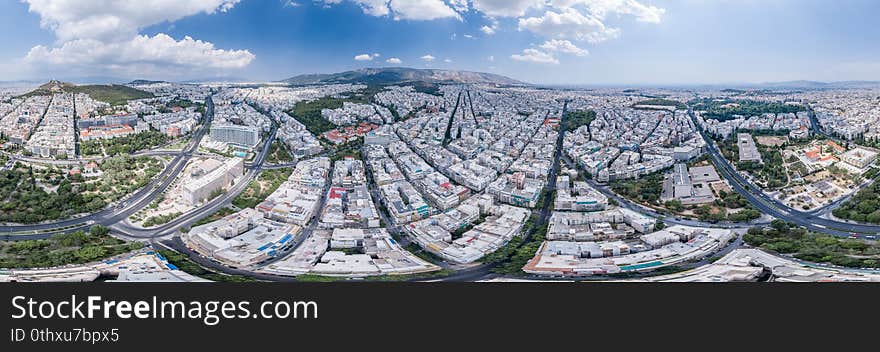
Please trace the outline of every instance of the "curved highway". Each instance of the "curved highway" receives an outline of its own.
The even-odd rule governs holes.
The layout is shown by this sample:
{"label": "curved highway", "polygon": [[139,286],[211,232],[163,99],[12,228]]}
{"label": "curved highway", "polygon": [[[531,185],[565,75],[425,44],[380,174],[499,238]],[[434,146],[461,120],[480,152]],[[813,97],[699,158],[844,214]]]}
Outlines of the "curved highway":
{"label": "curved highway", "polygon": [[861,237],[865,235],[875,235],[880,233],[880,226],[876,225],[850,223],[837,221],[825,218],[816,213],[800,211],[789,207],[778,200],[769,196],[758,187],[743,177],[720,152],[716,145],[699,124],[693,111],[689,107],[689,114],[693,123],[707,144],[707,152],[721,175],[727,179],[736,192],[740,194],[762,212],[776,218],[802,226],[814,231],[841,237]]}
{"label": "curved highway", "polygon": [[120,201],[116,204],[94,213],[79,217],[53,222],[23,225],[0,225],[0,231],[4,240],[43,239],[58,234],[79,230],[84,226],[95,224],[101,224],[109,227],[123,220],[149,204],[159,195],[166,190],[184,168],[192,156],[196,154],[199,143],[209,129],[213,116],[214,106],[210,95],[206,100],[206,108],[205,120],[202,127],[195,131],[189,144],[180,151],[176,155],[167,165],[163,171],[144,187]]}
{"label": "curved highway", "polygon": [[[116,204],[95,213],[76,218],[48,223],[28,225],[0,225],[0,239],[12,240],[48,238],[54,235],[83,229],[93,224],[100,224],[111,228],[116,235],[138,240],[151,240],[154,244],[158,238],[170,236],[230,204],[263,170],[278,168],[293,167],[296,163],[264,165],[277,131],[277,124],[273,123],[272,130],[253,161],[246,163],[246,172],[239,182],[232,186],[228,192],[185,214],[165,224],[151,228],[142,228],[131,225],[125,219],[148,205],[168,189],[193,156],[198,155],[198,145],[209,129],[214,113],[213,101],[210,95],[206,100],[207,109],[202,127],[195,131],[189,144],[179,152],[155,150],[144,152],[137,155],[175,155],[163,171],[144,187]],[[722,155],[712,140],[697,122],[693,112],[689,107],[689,115],[707,145],[707,153],[720,174],[728,180],[732,188],[763,213],[807,228],[813,231],[844,237],[858,237],[880,233],[880,226],[837,221],[821,217],[845,200],[839,200],[822,208],[807,212],[796,210],[769,196],[739,173]],[[742,224],[726,223],[713,224],[692,220],[668,217],[619,196],[606,187],[590,181],[591,185],[606,196],[618,202],[621,206],[646,215],[662,219],[665,223],[693,226],[732,228],[743,228],[758,225],[767,225],[767,221]],[[288,281],[292,278],[264,275],[236,269],[227,268],[192,253],[176,239],[164,244],[188,255],[201,264],[222,272],[251,276],[263,280]],[[435,281],[471,281],[493,277],[491,269],[499,264],[482,264],[457,271],[445,277],[429,279]],[[565,161],[570,167],[577,169],[570,160],[562,156],[562,142],[565,132],[560,130],[557,141],[557,149],[545,192],[555,189],[556,175],[559,171],[561,161]],[[542,209],[536,209],[539,216],[538,224],[546,225],[549,220],[551,201],[546,201]],[[563,108],[563,116],[567,106],[567,102]]]}

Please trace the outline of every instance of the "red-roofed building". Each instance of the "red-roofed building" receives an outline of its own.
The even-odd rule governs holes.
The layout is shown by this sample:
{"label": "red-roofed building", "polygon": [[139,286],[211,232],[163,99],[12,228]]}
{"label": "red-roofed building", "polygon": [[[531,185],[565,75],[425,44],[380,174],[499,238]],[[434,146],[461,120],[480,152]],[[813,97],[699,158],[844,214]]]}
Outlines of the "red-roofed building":
{"label": "red-roofed building", "polygon": [[342,197],[346,192],[344,188],[334,187],[330,189],[329,196],[330,199],[341,199]]}

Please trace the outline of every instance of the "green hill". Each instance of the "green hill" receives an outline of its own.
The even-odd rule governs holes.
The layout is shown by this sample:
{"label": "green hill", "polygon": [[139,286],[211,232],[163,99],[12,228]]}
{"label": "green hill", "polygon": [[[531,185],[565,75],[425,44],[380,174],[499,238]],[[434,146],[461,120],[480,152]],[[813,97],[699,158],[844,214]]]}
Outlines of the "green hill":
{"label": "green hill", "polygon": [[74,93],[83,93],[87,94],[93,99],[100,101],[106,102],[114,106],[126,104],[130,100],[134,100],[155,97],[152,93],[122,85],[85,85],[81,86],[76,86],[66,91]]}
{"label": "green hill", "polygon": [[93,99],[108,103],[114,106],[126,104],[129,100],[134,100],[155,97],[152,93],[122,85],[83,85],[79,86],[71,83],[55,81],[51,81],[24,95],[23,97],[42,95],[48,95],[56,93],[82,93],[87,94]]}

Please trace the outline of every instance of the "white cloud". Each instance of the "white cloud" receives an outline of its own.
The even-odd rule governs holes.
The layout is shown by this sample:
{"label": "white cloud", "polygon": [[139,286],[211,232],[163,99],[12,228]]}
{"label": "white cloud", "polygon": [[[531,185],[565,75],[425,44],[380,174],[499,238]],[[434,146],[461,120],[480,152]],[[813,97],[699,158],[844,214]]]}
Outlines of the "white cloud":
{"label": "white cloud", "polygon": [[36,70],[74,72],[81,74],[124,74],[142,77],[146,74],[165,75],[177,75],[192,73],[206,73],[212,70],[229,69],[245,67],[256,58],[248,50],[227,50],[215,48],[213,43],[194,39],[188,36],[178,41],[162,32],[153,36],[140,35],[139,31],[145,27],[166,22],[170,23],[185,17],[201,13],[212,14],[231,10],[241,0],[201,0],[187,1],[153,0],[124,1],[108,0],[22,0],[29,4],[29,11],[40,15],[42,27],[53,31],[57,39],[56,45],[50,47],[39,45],[32,48],[23,61]]}
{"label": "white cloud", "polygon": [[[382,16],[386,16],[390,14],[390,11],[388,5],[389,0],[348,0],[360,6],[364,13],[373,16],[381,17]],[[345,0],[322,0],[326,4],[338,4]]]}
{"label": "white cloud", "polygon": [[660,23],[667,10],[655,6],[643,3],[644,0],[469,0],[401,0],[316,0],[328,4],[336,4],[347,1],[359,4],[367,14],[378,16],[392,15],[395,20],[430,20],[454,18],[462,21],[462,14],[469,12],[481,14],[492,22],[479,28],[486,35],[494,35],[499,29],[498,17],[516,17],[519,30],[529,31],[548,39],[567,39],[596,43],[619,37],[620,30],[607,25],[605,21],[609,15],[633,16],[637,21],[651,23]]}
{"label": "white cloud", "polygon": [[155,24],[165,22],[173,22],[182,18],[201,13],[210,14],[229,11],[241,0],[195,0],[189,1],[155,0],[121,1],[115,0],[22,0],[29,4],[29,11],[40,15],[42,27],[52,30],[61,42],[78,39],[95,39],[105,41],[132,39],[140,29]]}
{"label": "white cloud", "polygon": [[365,14],[379,17],[391,15],[397,20],[431,20],[447,18],[452,18],[461,19],[459,12],[464,12],[468,11],[467,0],[449,0],[449,5],[442,0],[319,0],[326,4],[337,4],[347,1],[352,2],[360,6]]}
{"label": "white cloud", "polygon": [[571,54],[578,56],[586,56],[590,53],[586,50],[578,47],[569,41],[567,40],[560,40],[555,39],[544,42],[540,47],[551,52],[557,52]]}
{"label": "white cloud", "polygon": [[486,59],[490,62],[494,62],[495,61],[495,57],[494,56],[490,56]]}
{"label": "white cloud", "polygon": [[390,6],[394,13],[395,20],[431,20],[447,18],[455,18],[461,20],[459,13],[454,10],[441,0],[390,0]]}
{"label": "white cloud", "polygon": [[444,62],[446,63],[450,63],[454,62],[452,60],[447,58],[448,59],[444,59]]}
{"label": "white cloud", "polygon": [[489,16],[496,17],[516,17],[523,16],[530,8],[541,8],[546,0],[473,0],[473,8]]}
{"label": "white cloud", "polygon": [[515,54],[511,55],[512,59],[519,61],[529,62],[545,64],[559,64],[559,61],[554,56],[550,54],[536,49],[531,48],[523,50],[522,54]]}
{"label": "white cloud", "polygon": [[592,15],[585,15],[574,9],[565,9],[560,12],[547,11],[540,17],[532,17],[519,19],[519,30],[526,30],[545,37],[552,38],[572,39],[580,41],[586,41],[592,43],[597,43],[618,37],[620,33],[618,29],[608,27],[598,18]]}
{"label": "white cloud", "polygon": [[448,0],[449,5],[456,11],[460,13],[469,11],[468,0]]}
{"label": "white cloud", "polygon": [[129,72],[127,66],[142,68],[146,65],[161,67],[166,65],[175,68],[189,67],[223,69],[240,68],[249,64],[256,57],[246,50],[230,50],[216,49],[212,43],[194,39],[188,36],[179,41],[161,33],[154,36],[138,35],[131,40],[108,43],[93,39],[79,39],[66,42],[59,47],[50,48],[43,46],[37,46],[31,49],[25,58],[26,63],[60,65],[64,66],[104,68],[125,73]]}
{"label": "white cloud", "polygon": [[369,61],[373,60],[373,56],[369,54],[361,54],[354,57],[354,60],[359,61]]}
{"label": "white cloud", "polygon": [[428,55],[422,56],[420,59],[427,62],[431,62],[437,59],[433,56],[429,54]]}
{"label": "white cloud", "polygon": [[386,60],[386,63],[397,65],[401,64],[404,62],[400,59],[395,57],[393,57]]}
{"label": "white cloud", "polygon": [[550,0],[551,4],[559,8],[571,7],[580,5],[586,8],[588,12],[595,16],[603,19],[608,15],[614,13],[624,15],[630,15],[635,16],[638,21],[652,23],[660,23],[666,11],[667,10],[650,5],[646,5],[634,0]]}
{"label": "white cloud", "polygon": [[491,24],[482,26],[480,29],[484,34],[489,35],[493,35],[495,34],[499,27],[499,22],[496,20],[492,20]]}

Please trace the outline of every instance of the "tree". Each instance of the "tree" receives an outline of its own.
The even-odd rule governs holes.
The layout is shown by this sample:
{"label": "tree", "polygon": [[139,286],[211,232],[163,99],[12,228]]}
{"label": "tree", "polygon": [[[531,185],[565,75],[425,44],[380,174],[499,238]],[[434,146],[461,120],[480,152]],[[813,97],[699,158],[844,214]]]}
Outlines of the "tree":
{"label": "tree", "polygon": [[788,223],[782,220],[778,219],[774,219],[771,223],[771,227],[775,229],[780,232],[785,233],[789,231],[789,227]]}
{"label": "tree", "polygon": [[683,205],[681,201],[677,199],[672,200],[667,201],[663,204],[667,207],[666,208],[673,211],[678,212],[682,211],[684,209]]}
{"label": "tree", "polygon": [[103,236],[109,234],[110,230],[106,227],[98,224],[99,225],[93,225],[90,229],[89,231],[91,235],[98,236]]}

